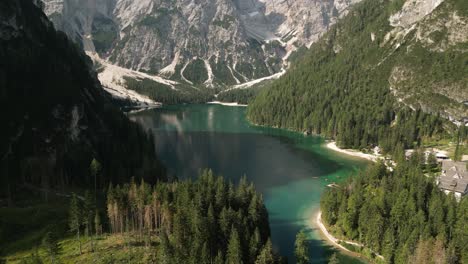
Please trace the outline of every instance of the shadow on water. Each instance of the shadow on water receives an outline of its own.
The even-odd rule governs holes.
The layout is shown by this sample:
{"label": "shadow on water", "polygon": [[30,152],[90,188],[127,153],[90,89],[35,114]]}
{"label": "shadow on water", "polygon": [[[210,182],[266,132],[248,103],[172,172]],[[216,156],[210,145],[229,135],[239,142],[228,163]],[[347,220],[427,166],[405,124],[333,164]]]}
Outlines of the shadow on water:
{"label": "shadow on water", "polygon": [[256,134],[241,133],[237,134],[210,132],[193,132],[181,134],[173,131],[154,131],[157,152],[159,156],[167,166],[171,174],[176,175],[180,178],[190,178],[197,174],[200,169],[210,168],[217,174],[221,174],[236,182],[245,174],[259,189],[286,184],[291,181],[303,179],[307,177],[324,177],[344,169],[344,165],[325,156],[302,149],[296,148],[291,140],[278,140],[282,137]]}
{"label": "shadow on water", "polygon": [[[245,121],[245,108],[213,105],[185,105],[183,106],[170,106],[129,115],[130,118],[154,133],[157,154],[172,174],[180,178],[188,178],[195,177],[200,169],[211,168],[215,174],[222,175],[236,182],[244,175],[255,184],[258,191],[262,192],[269,215],[273,245],[281,254],[288,257],[289,263],[295,263],[294,254],[294,243],[296,234],[303,228],[309,228],[311,241],[310,250],[313,263],[327,263],[329,257],[335,250],[321,241],[317,231],[310,228],[311,212],[318,210],[322,192],[328,183],[343,180],[358,168],[363,168],[367,163],[341,157],[323,148],[323,138],[304,135],[284,130],[254,126]],[[344,255],[340,255],[344,263],[363,263],[355,259]]]}

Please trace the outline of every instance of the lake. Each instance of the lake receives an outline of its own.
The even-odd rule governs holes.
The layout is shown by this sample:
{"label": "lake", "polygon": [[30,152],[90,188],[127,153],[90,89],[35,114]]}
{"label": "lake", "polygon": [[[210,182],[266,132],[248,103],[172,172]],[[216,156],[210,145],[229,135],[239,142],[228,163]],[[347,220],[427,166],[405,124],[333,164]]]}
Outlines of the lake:
{"label": "lake", "polygon": [[[327,263],[327,259],[334,250],[320,239],[319,231],[312,228],[307,224],[319,207],[321,194],[329,183],[342,181],[357,171],[368,165],[368,161],[349,157],[325,148],[323,138],[316,136],[305,136],[300,133],[279,129],[255,126],[248,123],[245,117],[246,108],[217,105],[176,105],[129,114],[129,118],[139,123],[146,129],[151,129],[155,137],[157,154],[167,167],[170,175],[183,179],[197,176],[200,169],[211,168],[216,175],[222,175],[236,182],[244,175],[255,184],[257,190],[263,194],[269,216],[273,245],[281,255],[288,257],[289,263],[295,263],[293,250],[296,232],[306,227],[310,240],[310,250],[313,263]],[[340,258],[347,263],[363,263],[359,260],[340,253]]]}

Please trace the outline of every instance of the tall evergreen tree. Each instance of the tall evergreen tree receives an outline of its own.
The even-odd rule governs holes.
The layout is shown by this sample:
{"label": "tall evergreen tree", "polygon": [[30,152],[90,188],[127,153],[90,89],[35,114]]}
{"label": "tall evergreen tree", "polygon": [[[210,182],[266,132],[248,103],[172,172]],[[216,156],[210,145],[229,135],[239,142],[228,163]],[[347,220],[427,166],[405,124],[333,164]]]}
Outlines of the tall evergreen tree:
{"label": "tall evergreen tree", "polygon": [[97,193],[97,179],[98,175],[100,172],[102,168],[102,166],[99,161],[97,161],[94,157],[90,164],[89,171],[90,169],[90,174],[93,176],[94,180],[94,190],[95,196]]}
{"label": "tall evergreen tree", "polygon": [[96,209],[95,214],[94,220],[95,228],[95,235],[97,236],[102,234],[102,228],[101,219],[100,215],[99,210]]}
{"label": "tall evergreen tree", "polygon": [[79,243],[79,253],[81,256],[82,252],[80,235],[80,231],[82,222],[82,209],[80,204],[80,200],[77,197],[75,193],[73,193],[71,199],[69,211],[69,227],[71,232],[75,232],[77,236],[77,240]]}
{"label": "tall evergreen tree", "polygon": [[243,263],[242,260],[242,252],[239,237],[239,235],[237,231],[234,227],[232,227],[229,241],[228,246],[226,260],[226,264],[238,264]]}
{"label": "tall evergreen tree", "polygon": [[260,233],[258,227],[257,227],[251,237],[249,243],[249,262],[251,263],[255,262],[258,254],[261,249],[261,240]]}
{"label": "tall evergreen tree", "polygon": [[85,233],[88,237],[91,233],[92,235],[93,222],[95,215],[95,204],[94,199],[91,194],[88,190],[85,191],[83,208],[82,213],[83,211],[82,218],[83,224],[85,228]]}
{"label": "tall evergreen tree", "polygon": [[58,240],[57,236],[54,231],[48,231],[43,238],[42,243],[42,245],[44,249],[52,264],[57,263],[57,258],[61,252],[61,248],[58,242]]}
{"label": "tall evergreen tree", "polygon": [[295,249],[294,254],[295,252],[296,262],[299,264],[308,264],[310,261],[308,245],[307,238],[306,234],[304,230],[301,230],[296,236],[295,245]]}
{"label": "tall evergreen tree", "polygon": [[270,239],[269,238],[266,244],[265,244],[257,258],[257,259],[255,262],[255,264],[272,264],[276,263],[276,259],[273,251],[272,244]]}
{"label": "tall evergreen tree", "polygon": [[329,260],[328,264],[338,264],[340,263],[336,253],[337,252],[333,253]]}
{"label": "tall evergreen tree", "polygon": [[221,250],[219,250],[217,255],[216,255],[215,259],[213,263],[216,264],[225,264],[224,259],[224,258],[223,254]]}
{"label": "tall evergreen tree", "polygon": [[172,249],[170,244],[169,239],[166,233],[167,232],[162,232],[161,237],[161,241],[158,256],[159,263],[164,264],[173,264],[173,254]]}

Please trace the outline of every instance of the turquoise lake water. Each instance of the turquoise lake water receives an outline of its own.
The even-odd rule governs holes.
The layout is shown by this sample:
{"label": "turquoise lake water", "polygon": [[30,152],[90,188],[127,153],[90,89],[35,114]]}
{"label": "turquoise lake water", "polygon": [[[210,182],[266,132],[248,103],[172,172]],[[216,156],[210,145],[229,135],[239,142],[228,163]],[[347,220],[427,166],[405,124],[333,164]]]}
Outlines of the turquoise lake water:
{"label": "turquoise lake water", "polygon": [[[288,257],[289,263],[295,263],[293,251],[296,233],[303,228],[307,230],[310,240],[310,250],[312,263],[325,263],[334,250],[320,239],[319,231],[312,228],[308,223],[319,207],[320,197],[327,184],[341,181],[368,165],[368,161],[349,157],[325,148],[323,138],[315,136],[305,136],[299,133],[279,129],[260,127],[249,124],[245,118],[246,108],[215,105],[178,105],[149,110],[128,115],[131,119],[152,130],[155,136],[157,153],[172,175],[182,178],[195,177],[200,169],[211,168],[216,174],[225,176],[237,182],[243,174],[256,185],[257,190],[262,193],[268,210],[273,244],[275,248],[280,254]],[[362,263],[361,260],[340,254],[340,259],[345,263]]]}

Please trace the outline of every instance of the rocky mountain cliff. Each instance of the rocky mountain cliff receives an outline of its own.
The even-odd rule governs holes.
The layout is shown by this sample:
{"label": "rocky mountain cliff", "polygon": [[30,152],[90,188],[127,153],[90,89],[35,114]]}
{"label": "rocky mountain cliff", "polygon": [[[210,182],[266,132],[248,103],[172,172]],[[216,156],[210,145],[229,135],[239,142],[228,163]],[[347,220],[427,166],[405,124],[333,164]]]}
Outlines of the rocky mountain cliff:
{"label": "rocky mountain cliff", "polygon": [[[387,50],[379,63],[386,63],[387,58],[396,57],[388,79],[389,87],[393,94],[400,101],[414,109],[419,108],[431,113],[439,114],[459,125],[466,123],[464,118],[468,117],[468,3],[458,0],[409,0],[404,2],[402,9],[389,17],[388,21],[392,28],[382,37],[380,45],[381,49]],[[407,50],[402,52],[402,48]]]}
{"label": "rocky mountain cliff", "polygon": [[286,65],[289,54],[299,46],[308,46],[315,41],[341,16],[347,12],[349,6],[360,0],[303,0],[299,1],[281,0],[205,0],[201,1],[185,0],[170,1],[166,0],[42,0],[45,4],[45,12],[51,19],[57,28],[64,31],[87,51],[98,53],[109,62],[128,69],[162,76],[193,85],[218,86],[233,85],[243,83],[280,72]]}

